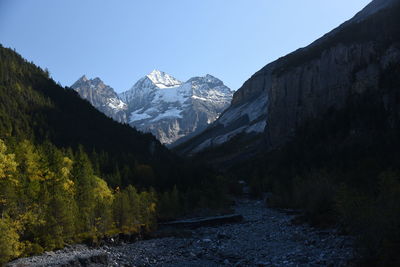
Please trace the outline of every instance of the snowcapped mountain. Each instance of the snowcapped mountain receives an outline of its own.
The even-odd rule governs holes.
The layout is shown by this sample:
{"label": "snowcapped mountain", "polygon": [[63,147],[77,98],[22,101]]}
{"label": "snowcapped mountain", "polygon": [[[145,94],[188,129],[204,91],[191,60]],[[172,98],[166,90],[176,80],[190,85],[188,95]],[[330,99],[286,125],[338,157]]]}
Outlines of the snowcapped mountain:
{"label": "snowcapped mountain", "polygon": [[204,129],[211,123],[216,120],[225,108],[229,105],[234,93],[218,79],[210,75],[202,77],[194,77],[183,83],[171,76],[161,71],[155,70],[141,79],[128,91],[120,94],[120,98],[124,100],[128,105],[129,114],[128,119],[128,123],[132,126],[142,131],[153,133],[162,143],[171,144],[181,138],[200,131]]}
{"label": "snowcapped mountain", "polygon": [[162,143],[171,144],[182,138],[199,132],[216,120],[219,116],[229,105],[234,93],[218,79],[209,74],[203,77],[194,77],[185,82],[180,81],[168,74],[158,70],[154,71],[137,81],[132,88],[127,91],[117,95],[112,88],[106,85],[98,78],[90,80],[83,76],[71,86],[78,92],[82,98],[86,99],[102,112],[120,122],[127,123],[144,132],[150,132],[158,138]]}
{"label": "snowcapped mountain", "polygon": [[127,122],[126,115],[127,105],[120,99],[114,89],[107,85],[99,78],[89,79],[84,75],[73,84],[71,88],[78,92],[80,96],[84,99],[88,100],[94,107],[108,116],[119,122]]}
{"label": "snowcapped mountain", "polygon": [[149,74],[137,81],[133,87],[129,91],[124,92],[119,95],[120,99],[127,103],[132,107],[139,107],[145,105],[148,101],[154,94],[157,90],[176,87],[182,84],[182,82],[167,74],[158,70],[154,70]]}

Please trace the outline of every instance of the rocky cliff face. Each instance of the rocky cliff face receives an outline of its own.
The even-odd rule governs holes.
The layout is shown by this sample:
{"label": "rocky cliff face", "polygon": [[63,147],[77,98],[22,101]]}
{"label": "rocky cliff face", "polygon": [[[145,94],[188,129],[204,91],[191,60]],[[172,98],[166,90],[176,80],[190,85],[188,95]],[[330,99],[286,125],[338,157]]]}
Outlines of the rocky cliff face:
{"label": "rocky cliff face", "polygon": [[184,145],[181,149],[184,153],[191,153],[199,151],[207,147],[226,142],[239,134],[259,133],[269,148],[279,146],[289,140],[295,133],[297,127],[310,118],[314,118],[326,112],[331,108],[340,109],[347,103],[350,96],[362,94],[367,91],[380,91],[381,101],[386,101],[390,98],[382,87],[382,78],[392,66],[400,64],[400,26],[400,5],[398,0],[376,0],[350,20],[307,47],[296,51],[266,66],[251,77],[234,95],[231,105],[209,129]]}
{"label": "rocky cliff face", "polygon": [[166,73],[156,70],[154,70],[149,74],[137,81],[132,88],[118,95],[121,99],[129,105],[130,109],[134,109],[145,106],[149,103],[149,99],[153,98],[158,89],[163,89],[174,88],[179,86],[183,83]]}
{"label": "rocky cliff face", "polygon": [[124,102],[120,100],[114,89],[109,86],[104,84],[101,78],[89,79],[85,76],[83,76],[73,84],[71,88],[78,92],[80,96],[84,99],[88,100],[94,107],[108,116],[119,122],[125,123],[127,121],[126,114],[127,106]]}
{"label": "rocky cliff face", "polygon": [[210,75],[202,77],[194,77],[183,83],[165,73],[156,70],[138,81],[130,90],[121,94],[120,97],[127,102],[129,111],[129,124],[134,127],[142,131],[153,133],[162,143],[171,144],[183,137],[193,134],[204,129],[211,123],[216,120],[221,113],[229,104],[232,97],[232,93],[229,88],[224,85],[222,81]]}
{"label": "rocky cliff face", "polygon": [[385,48],[377,47],[374,41],[359,44],[338,44],[323,52],[319,58],[309,62],[308,64],[296,67],[279,75],[272,76],[273,82],[265,88],[270,100],[267,113],[269,126],[267,130],[269,144],[274,147],[286,142],[295,132],[296,128],[309,118],[315,118],[332,108],[337,109],[342,109],[351,95],[360,95],[367,91],[378,91],[382,89],[380,79],[392,64],[400,64],[400,48],[398,43]]}
{"label": "rocky cliff face", "polygon": [[119,122],[128,123],[142,132],[150,132],[159,139],[162,143],[171,144],[184,137],[194,135],[204,129],[218,118],[221,113],[229,106],[233,93],[222,81],[210,75],[202,77],[194,77],[185,82],[181,82],[170,75],[161,71],[155,70],[142,78],[129,90],[117,95],[112,88],[104,84],[99,78],[89,79],[84,76],[72,85],[72,88],[78,92],[82,98],[86,99],[100,111]]}

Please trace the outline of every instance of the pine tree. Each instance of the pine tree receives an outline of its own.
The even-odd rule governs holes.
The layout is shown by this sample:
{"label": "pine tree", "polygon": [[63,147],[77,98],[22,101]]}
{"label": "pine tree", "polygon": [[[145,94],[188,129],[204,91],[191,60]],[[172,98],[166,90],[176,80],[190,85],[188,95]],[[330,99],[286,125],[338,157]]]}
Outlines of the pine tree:
{"label": "pine tree", "polygon": [[79,212],[77,225],[79,233],[89,232],[94,230],[95,223],[94,212],[95,202],[94,193],[94,189],[96,185],[95,178],[91,164],[87,154],[84,151],[82,147],[80,147],[74,161],[72,172],[73,181],[76,185],[77,190],[76,195],[76,202],[79,203]]}
{"label": "pine tree", "polygon": [[115,196],[113,204],[113,213],[114,219],[116,226],[119,230],[123,232],[127,232],[129,228],[129,214],[125,212],[125,211],[130,209],[130,205],[128,196],[126,192],[127,191],[122,191],[118,188],[117,187],[115,194]]}
{"label": "pine tree", "polygon": [[48,239],[52,240],[52,245],[55,249],[61,247],[72,240],[75,233],[75,219],[77,212],[77,206],[75,200],[76,189],[75,184],[72,180],[71,173],[73,164],[72,160],[62,154],[62,152],[51,146],[47,149],[48,160],[52,170],[55,174],[54,179],[49,180],[46,184],[45,190],[49,195],[49,201],[47,205],[46,222],[45,226]]}

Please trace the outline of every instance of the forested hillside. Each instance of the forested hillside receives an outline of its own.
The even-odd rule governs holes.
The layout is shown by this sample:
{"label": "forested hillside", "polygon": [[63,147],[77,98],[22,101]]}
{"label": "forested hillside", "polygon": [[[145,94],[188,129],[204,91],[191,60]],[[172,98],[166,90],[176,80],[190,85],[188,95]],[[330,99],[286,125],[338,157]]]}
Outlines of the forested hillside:
{"label": "forested hillside", "polygon": [[130,233],[153,228],[157,218],[169,218],[193,209],[204,207],[218,207],[223,205],[224,194],[216,184],[221,181],[211,169],[205,168],[200,164],[182,160],[172,154],[151,135],[138,132],[127,125],[120,124],[105,116],[79,97],[73,90],[59,86],[49,77],[49,73],[26,61],[14,51],[0,46],[0,233],[0,262],[4,262],[16,257],[62,247],[66,244],[88,240],[92,242],[101,237],[118,233]]}
{"label": "forested hillside", "polygon": [[[269,110],[265,139],[269,141],[281,140],[269,146],[260,147],[258,155],[235,164],[228,172],[238,179],[248,179],[254,195],[270,192],[269,205],[282,208],[292,208],[304,211],[303,220],[319,226],[338,225],[346,232],[358,236],[357,246],[365,260],[360,266],[399,266],[400,232],[400,114],[399,110],[400,94],[400,45],[399,24],[400,5],[397,1],[393,6],[372,15],[364,21],[348,25],[313,46],[295,52],[279,60],[282,66],[276,70],[278,77],[286,76],[288,81],[300,81],[296,86],[288,86],[269,92]],[[241,149],[242,142],[232,141],[197,155],[199,159],[204,158],[212,160]],[[335,87],[310,84],[301,87],[303,81],[307,81],[306,77],[313,81],[318,80],[325,82],[330,80],[344,84]],[[341,63],[336,72],[325,71],[326,77],[320,69],[337,64]],[[318,66],[319,70],[305,74],[315,62],[324,62]],[[305,110],[312,110],[312,115],[299,119]],[[322,99],[324,94],[330,97],[332,105]],[[296,73],[290,71],[298,69],[304,75],[299,78]],[[330,60],[323,60],[330,52],[335,56]],[[340,73],[347,68],[353,69],[344,76]],[[306,93],[299,93],[300,89],[310,89],[314,90]],[[352,58],[354,54],[361,55],[359,61]],[[343,53],[345,44],[351,53]],[[350,77],[347,84],[342,77]],[[284,81],[275,84],[285,85]],[[340,95],[340,90],[346,93]],[[303,108],[308,105],[311,109]]]}
{"label": "forested hillside", "polygon": [[[74,90],[67,88],[62,88],[49,78],[49,73],[27,62],[17,54],[8,49],[1,48],[1,75],[0,80],[1,84],[1,114],[0,137],[8,140],[12,139],[17,140],[26,139],[40,143],[46,140],[59,147],[70,147],[75,149],[81,144],[96,163],[98,170],[107,175],[106,180],[113,186],[134,183],[138,185],[145,186],[152,184],[152,180],[144,175],[146,168],[150,166],[155,177],[168,174],[169,165],[176,159],[149,134],[143,134],[125,125],[116,123],[99,112],[85,101],[80,99]],[[132,178],[134,171],[143,173]],[[136,164],[137,168],[132,168],[132,164]]]}

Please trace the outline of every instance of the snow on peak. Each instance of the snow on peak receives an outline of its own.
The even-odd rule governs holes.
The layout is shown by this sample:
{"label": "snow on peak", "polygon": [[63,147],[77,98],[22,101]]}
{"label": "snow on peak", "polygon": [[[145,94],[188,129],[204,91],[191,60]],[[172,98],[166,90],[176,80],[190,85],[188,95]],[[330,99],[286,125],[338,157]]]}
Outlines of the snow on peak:
{"label": "snow on peak", "polygon": [[150,79],[157,87],[162,89],[163,88],[179,86],[183,83],[170,75],[164,72],[158,70],[154,70],[149,74],[145,76]]}
{"label": "snow on peak", "polygon": [[77,80],[78,81],[80,81],[85,82],[89,80],[86,75],[84,75]]}
{"label": "snow on peak", "polygon": [[206,73],[205,78],[210,81],[215,81],[216,80],[220,82],[222,82],[222,81],[212,75],[208,74],[207,75]]}
{"label": "snow on peak", "polygon": [[124,102],[128,103],[132,103],[133,106],[139,106],[149,101],[145,100],[150,97],[151,98],[155,92],[161,89],[175,88],[180,86],[183,83],[170,75],[164,72],[157,70],[153,70],[153,71],[136,82],[132,88],[118,95]]}
{"label": "snow on peak", "polygon": [[206,74],[208,75],[198,77],[194,77],[188,80],[187,83],[196,83],[207,84],[212,87],[221,86],[223,86],[224,85],[222,81],[215,77],[209,74]]}
{"label": "snow on peak", "polygon": [[118,121],[127,123],[141,131],[153,133],[161,142],[169,144],[193,132],[205,129],[211,122],[215,121],[229,104],[232,98],[232,91],[224,85],[222,81],[209,74],[201,77],[194,77],[185,82],[180,81],[165,72],[154,70],[137,81],[129,90],[117,95],[113,89],[102,82],[100,78],[89,79],[84,75],[72,86],[82,97],[88,100],[99,110]]}
{"label": "snow on peak", "polygon": [[223,82],[217,78],[209,74],[199,77],[194,77],[188,80],[185,84],[190,84],[192,91],[192,98],[205,101],[218,102],[222,101],[223,102],[229,102],[233,95],[233,92],[226,86],[225,86]]}
{"label": "snow on peak", "polygon": [[[228,87],[225,86],[222,81],[210,75],[200,77],[195,77],[182,84],[163,88],[157,87],[151,91],[147,89],[143,90],[143,86],[148,79],[145,78],[134,86],[136,91],[134,97],[131,97],[132,101],[127,103],[135,110],[131,114],[129,122],[140,128],[142,123],[149,124],[167,118],[182,118],[182,112],[189,109],[194,105],[199,105],[192,103],[201,101],[201,106],[210,105],[210,112],[221,109],[220,112],[229,104],[233,94]],[[159,71],[154,71],[146,77],[151,78],[151,76],[159,77],[169,75]],[[214,120],[218,116],[214,114],[211,119]]]}

